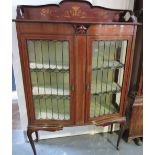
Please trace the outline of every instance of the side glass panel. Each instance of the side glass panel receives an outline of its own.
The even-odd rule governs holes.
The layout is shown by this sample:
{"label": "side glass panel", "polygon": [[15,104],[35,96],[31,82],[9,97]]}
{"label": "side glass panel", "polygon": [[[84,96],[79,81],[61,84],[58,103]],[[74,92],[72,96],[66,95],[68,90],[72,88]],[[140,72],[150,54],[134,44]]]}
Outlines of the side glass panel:
{"label": "side glass panel", "polygon": [[104,41],[100,40],[102,41],[93,41],[92,50],[92,70],[91,85],[90,116],[92,118],[98,117],[106,115],[118,113],[120,108],[119,106],[120,102],[121,92],[123,78],[125,59],[127,46],[127,42],[126,40],[110,41]]}
{"label": "side glass panel", "polygon": [[29,59],[29,64],[31,76],[32,91],[34,108],[35,114],[35,119],[38,120],[69,120],[70,118],[70,92],[69,87],[70,89],[69,74],[69,42],[67,41],[49,40],[27,40],[28,53]]}

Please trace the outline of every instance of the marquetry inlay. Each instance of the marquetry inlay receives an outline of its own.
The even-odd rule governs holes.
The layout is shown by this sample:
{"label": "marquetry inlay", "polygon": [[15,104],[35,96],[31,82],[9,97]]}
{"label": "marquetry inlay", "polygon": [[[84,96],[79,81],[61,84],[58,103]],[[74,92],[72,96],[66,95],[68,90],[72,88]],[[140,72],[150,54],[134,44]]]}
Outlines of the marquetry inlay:
{"label": "marquetry inlay", "polygon": [[85,18],[86,16],[86,12],[82,10],[81,9],[81,8],[77,6],[74,6],[70,9],[65,11],[65,13],[64,17],[74,17]]}
{"label": "marquetry inlay", "polygon": [[57,14],[56,16],[56,10],[45,9],[41,9],[40,14],[42,15],[40,16],[44,16],[48,15],[52,17],[55,16],[56,18]]}
{"label": "marquetry inlay", "polygon": [[46,15],[53,17],[58,17],[73,18],[71,17],[85,18],[86,16],[86,12],[81,9],[81,8],[77,6],[74,6],[69,9],[64,11],[64,13],[58,15],[57,11],[52,9],[52,10],[47,8],[45,9],[41,9],[40,13],[42,17],[43,16],[48,16]]}

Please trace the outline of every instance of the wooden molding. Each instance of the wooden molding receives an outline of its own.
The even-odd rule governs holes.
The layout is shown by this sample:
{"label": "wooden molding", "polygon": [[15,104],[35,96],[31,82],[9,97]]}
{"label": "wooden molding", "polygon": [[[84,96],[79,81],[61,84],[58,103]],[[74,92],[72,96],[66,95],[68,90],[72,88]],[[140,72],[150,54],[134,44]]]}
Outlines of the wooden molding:
{"label": "wooden molding", "polygon": [[80,0],[81,1],[66,0],[65,1],[61,1],[58,5],[56,4],[52,4],[36,6],[20,5],[17,8],[17,19],[32,20],[46,20],[53,21],[51,20],[64,21],[75,21],[82,22],[86,20],[86,21],[91,22],[116,22],[120,21],[122,13],[123,14],[124,14],[124,10],[122,10],[110,9],[98,6],[94,6],[90,3],[89,2]]}

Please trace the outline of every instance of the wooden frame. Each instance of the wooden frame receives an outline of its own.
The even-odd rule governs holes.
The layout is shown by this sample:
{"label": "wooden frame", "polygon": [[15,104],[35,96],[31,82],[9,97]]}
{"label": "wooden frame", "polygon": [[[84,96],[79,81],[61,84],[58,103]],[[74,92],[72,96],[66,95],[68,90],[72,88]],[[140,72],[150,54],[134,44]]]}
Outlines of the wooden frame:
{"label": "wooden frame", "polygon": [[[37,155],[32,137],[32,133],[35,132],[38,140],[38,130],[53,131],[62,130],[64,126],[82,125],[89,124],[94,124],[97,126],[102,126],[111,125],[112,128],[114,123],[119,123],[121,128],[117,143],[117,149],[118,149],[120,140],[124,130],[124,125],[126,122],[125,114],[126,102],[126,98],[128,91],[129,81],[130,77],[136,31],[136,27],[141,23],[133,22],[130,17],[128,22],[124,22],[123,15],[127,12],[132,13],[128,10],[115,10],[102,7],[93,6],[88,2],[80,0],[80,1],[65,0],[58,5],[53,4],[40,6],[17,6],[17,17],[14,21],[16,22],[18,39],[22,69],[23,78],[28,118],[28,129],[27,134],[35,155]],[[71,121],[37,120],[34,119],[34,108],[32,102],[32,96],[30,76],[26,42],[27,39],[64,40],[69,40],[70,44],[70,86],[75,88],[73,91],[71,88],[71,105],[70,109],[71,113]],[[93,39],[98,40],[128,40],[124,75],[120,107],[120,113],[113,115],[105,116],[95,119],[89,119],[89,101],[90,91],[87,90],[87,85],[90,85],[91,73],[90,67],[91,65],[91,47]]]}
{"label": "wooden frame", "polygon": [[132,37],[130,36],[88,36],[87,43],[88,50],[87,51],[87,56],[88,54],[87,61],[87,69],[86,74],[87,72],[86,82],[89,87],[90,88],[91,82],[91,73],[92,53],[91,55],[92,49],[92,42],[95,40],[127,40],[127,49],[125,61],[125,67],[123,79],[123,83],[121,93],[120,110],[118,114],[113,114],[105,116],[103,116],[91,119],[89,118],[90,102],[90,89],[89,89],[86,93],[86,122],[96,121],[100,121],[105,119],[121,117],[123,116],[123,113],[125,110],[123,106],[127,95],[125,91],[128,87],[127,83],[126,82],[128,78],[128,73],[129,69],[128,68],[129,64],[128,64],[131,60],[131,49]]}
{"label": "wooden frame", "polygon": [[35,120],[35,114],[33,104],[31,85],[30,76],[29,66],[28,59],[28,53],[26,44],[26,40],[35,40],[39,39],[48,40],[65,40],[69,41],[70,47],[70,68],[70,87],[71,88],[75,85],[75,79],[74,66],[75,66],[74,62],[74,58],[73,41],[73,36],[65,36],[47,35],[33,35],[29,34],[27,35],[25,34],[21,36],[22,47],[22,51],[21,56],[22,60],[20,61],[24,61],[24,65],[22,69],[24,72],[23,78],[25,85],[25,94],[27,99],[28,99],[27,104],[29,120],[30,125],[31,124],[40,124],[38,125],[45,124],[49,124],[55,125],[53,124],[69,125],[73,125],[74,123],[74,98],[75,92],[71,89],[70,88],[70,96],[71,96],[70,107],[71,114],[70,115],[70,121],[63,121],[57,120],[59,121],[41,120]]}

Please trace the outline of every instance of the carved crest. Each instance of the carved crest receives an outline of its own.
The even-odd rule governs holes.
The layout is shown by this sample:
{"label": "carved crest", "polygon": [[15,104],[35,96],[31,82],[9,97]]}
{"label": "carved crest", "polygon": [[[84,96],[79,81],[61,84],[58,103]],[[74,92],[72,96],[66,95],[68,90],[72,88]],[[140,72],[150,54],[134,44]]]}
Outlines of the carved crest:
{"label": "carved crest", "polygon": [[87,31],[89,26],[87,25],[88,26],[84,25],[74,25],[75,33],[78,34],[86,34]]}

